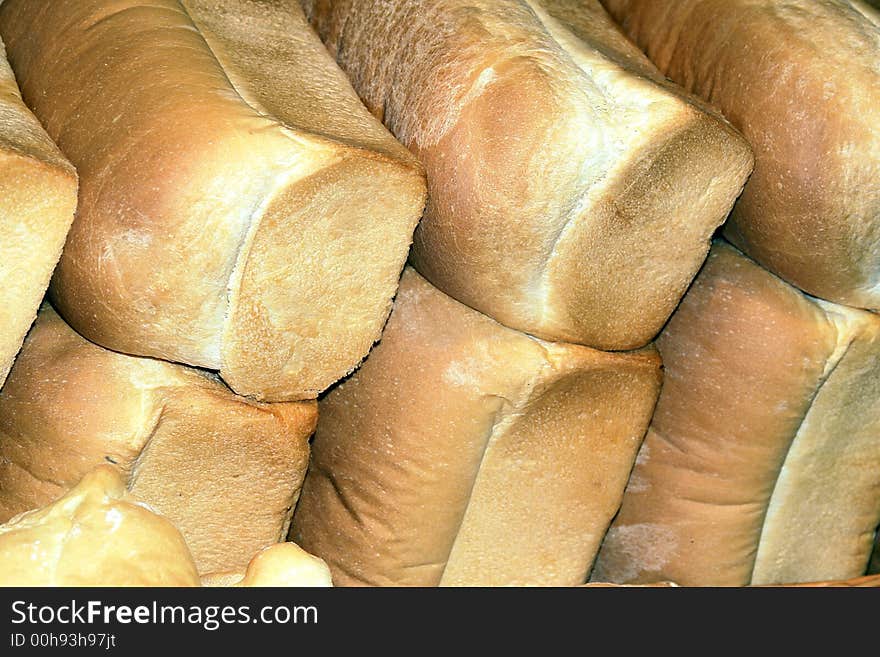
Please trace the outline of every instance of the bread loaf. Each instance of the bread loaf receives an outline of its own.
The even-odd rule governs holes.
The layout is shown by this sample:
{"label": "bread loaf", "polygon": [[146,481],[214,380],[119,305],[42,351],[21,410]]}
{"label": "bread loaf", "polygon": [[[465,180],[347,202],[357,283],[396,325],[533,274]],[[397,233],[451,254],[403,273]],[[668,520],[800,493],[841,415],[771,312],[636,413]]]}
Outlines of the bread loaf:
{"label": "bread loaf", "polygon": [[54,268],[60,256],[66,235],[73,219],[77,200],[77,180],[75,171],[22,101],[14,76],[5,58],[5,50],[0,40],[0,387],[4,381],[29,327],[34,319]]}
{"label": "bread loaf", "polygon": [[106,464],[94,469],[61,498],[45,507],[17,516],[0,527],[0,586],[200,586],[194,562],[181,535],[169,521],[154,513],[126,492],[124,482],[117,470]]}
{"label": "bread loaf", "polygon": [[661,329],[705,257],[713,231],[723,221],[752,167],[751,152],[744,140],[727,123],[665,80],[634,46],[625,40],[596,0],[302,0],[308,16],[366,104],[426,166],[430,201],[416,234],[410,260],[416,269],[442,291],[506,325],[549,340],[562,340],[605,349],[627,349],[643,346]]}
{"label": "bread loaf", "polygon": [[880,310],[880,55],[880,14],[861,3],[836,0],[606,0],[605,5],[666,75],[720,107],[726,117],[746,135],[756,152],[755,170],[725,227],[725,235],[765,267],[814,296],[857,307]]}
{"label": "bread loaf", "polygon": [[322,399],[311,464],[295,516],[291,539],[329,564],[336,585],[570,585],[584,583],[598,545],[619,505],[628,474],[650,418],[660,384],[660,362],[653,349],[627,354],[609,354],[578,346],[545,342],[511,330],[441,293],[408,267],[383,337],[361,368]]}
{"label": "bread loaf", "polygon": [[864,575],[880,513],[880,319],[876,315],[810,298],[754,263],[730,246],[720,241],[657,342],[664,364],[664,384],[655,413],[631,477],[619,512],[602,546],[593,576],[599,581],[626,582],[674,581],[682,585],[747,585],[846,579]]}
{"label": "bread loaf", "polygon": [[355,367],[380,335],[425,197],[423,173],[417,162],[365,109],[306,22],[295,0],[268,3],[252,0],[9,0],[0,5],[0,27],[26,100],[80,173],[79,211],[50,290],[58,310],[79,333],[102,346],[130,354],[155,357],[216,370],[236,392],[263,400],[309,399]]}
{"label": "bread loaf", "polygon": [[96,467],[60,499],[42,508],[21,514],[0,527],[0,586],[228,586],[330,586],[330,575],[325,563],[291,543],[279,543],[261,550],[248,564],[246,572],[235,577],[207,576],[200,581],[193,558],[182,536],[173,524],[126,491],[125,482],[117,469],[105,464]]}
{"label": "bread loaf", "polygon": [[202,577],[202,585],[207,586],[262,587],[332,587],[331,575],[329,569],[324,561],[308,553],[294,543],[283,542],[266,547],[255,555],[244,572],[213,573]]}
{"label": "bread loaf", "polygon": [[113,464],[124,474],[127,488],[175,524],[183,534],[202,573],[243,567],[258,550],[285,537],[308,461],[308,441],[317,419],[315,401],[263,404],[238,397],[212,375],[180,365],[110,352],[85,340],[67,326],[49,305],[44,305],[0,394],[0,522],[20,512],[49,504],[98,464]]}

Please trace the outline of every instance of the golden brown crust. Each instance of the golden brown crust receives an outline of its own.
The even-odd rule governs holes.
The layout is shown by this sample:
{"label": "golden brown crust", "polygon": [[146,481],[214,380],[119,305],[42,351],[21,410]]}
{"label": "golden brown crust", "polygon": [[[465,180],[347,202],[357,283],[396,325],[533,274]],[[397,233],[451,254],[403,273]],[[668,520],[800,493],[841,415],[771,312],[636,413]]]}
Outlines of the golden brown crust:
{"label": "golden brown crust", "polygon": [[6,60],[4,46],[0,41],[0,387],[4,381],[48,286],[51,273],[58,260],[76,208],[77,190],[76,172],[22,101],[14,76]]}
{"label": "golden brown crust", "polygon": [[383,338],[360,369],[323,398],[311,466],[295,516],[291,539],[329,563],[336,584],[412,585],[505,584],[577,584],[584,581],[598,543],[616,509],[637,448],[651,414],[660,383],[659,360],[653,350],[627,354],[608,354],[572,345],[546,343],[504,327],[436,290],[412,269],[407,269]]}
{"label": "golden brown crust", "polygon": [[189,543],[201,571],[221,570],[244,565],[258,549],[284,538],[308,461],[308,441],[316,421],[316,402],[261,404],[238,397],[214,377],[176,364],[110,352],[81,338],[46,304],[29,336],[0,396],[0,520],[47,503],[75,484],[83,474],[99,463],[112,463],[125,474],[128,488],[177,525]]}
{"label": "golden brown crust", "polygon": [[837,348],[826,364],[825,375],[797,432],[775,485],[764,523],[751,581],[756,584],[820,580],[844,580],[864,573],[871,550],[876,527],[880,522],[880,405],[880,320],[875,315],[824,302],[818,302],[836,333]]}
{"label": "golden brown crust", "polygon": [[841,0],[604,0],[605,5],[666,75],[718,106],[749,140],[756,153],[756,168],[725,229],[726,236],[774,273],[814,295],[851,306],[880,309],[880,137],[876,129],[880,104],[880,23],[876,11]]}
{"label": "golden brown crust", "polygon": [[[81,173],[79,213],[52,284],[52,297],[63,316],[87,338],[117,351],[162,358],[218,370],[238,392],[264,400],[308,399],[354,368],[379,336],[425,197],[423,175],[417,162],[364,110],[309,28],[295,2],[136,0],[11,0],[0,7],[0,24],[27,100]],[[258,338],[262,359],[253,362],[250,341]],[[363,171],[373,176],[372,186],[363,186]],[[320,118],[329,111],[351,117]],[[335,236],[342,234],[346,249],[339,249]],[[277,76],[286,65],[297,72]],[[304,269],[288,265],[307,260]]]}
{"label": "golden brown crust", "polygon": [[[384,158],[418,169],[411,154],[397,141],[390,138],[386,129],[366,111],[343,73],[309,27],[297,0],[272,0],[268,3],[249,0],[179,0],[208,44],[238,94],[252,107],[262,114],[273,117],[286,126],[359,149],[367,157]],[[310,66],[303,66],[303,60],[314,63]]]}
{"label": "golden brown crust", "polygon": [[311,0],[303,3],[311,20],[369,108],[418,156],[428,170],[429,205],[416,233],[410,262],[442,291],[509,326],[546,339],[571,341],[601,348],[624,349],[644,345],[660,329],[704,259],[712,232],[723,221],[751,168],[751,153],[745,141],[724,121],[706,113],[686,95],[659,80],[659,73],[619,32],[596,2],[470,0],[417,2],[413,0]]}
{"label": "golden brown crust", "polygon": [[558,370],[537,383],[526,399],[505,418],[498,420],[484,451],[468,503],[440,582],[442,586],[564,585],[585,580],[600,544],[619,505],[659,387],[659,370],[655,369],[653,382],[648,372],[659,364],[651,357],[602,363],[580,358],[565,347],[554,365]]}
{"label": "golden brown crust", "polygon": [[92,469],[63,497],[42,508],[17,516],[0,527],[0,586],[200,586],[195,565],[183,538],[172,523],[158,515],[126,492],[124,482],[118,471],[106,464]]}
{"label": "golden brown crust", "polygon": [[722,242],[716,243],[703,270],[658,340],[665,371],[664,387],[619,513],[604,541],[593,576],[600,581],[629,582],[674,581],[682,585],[740,585],[849,578],[864,573],[874,529],[880,520],[877,471],[880,467],[880,394],[876,389],[880,320],[873,315],[810,299]]}

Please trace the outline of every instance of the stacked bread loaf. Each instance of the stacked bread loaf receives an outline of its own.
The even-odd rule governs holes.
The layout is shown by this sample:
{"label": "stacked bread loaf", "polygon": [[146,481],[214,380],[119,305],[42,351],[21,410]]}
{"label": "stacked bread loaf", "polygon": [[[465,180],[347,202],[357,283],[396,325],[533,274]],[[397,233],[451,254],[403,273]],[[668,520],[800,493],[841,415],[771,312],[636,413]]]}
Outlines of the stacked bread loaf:
{"label": "stacked bread loaf", "polygon": [[665,385],[618,515],[603,544],[592,578],[620,582],[676,581],[682,584],[715,585],[771,584],[857,577],[866,571],[880,517],[880,318],[859,308],[878,310],[880,265],[880,130],[880,15],[859,1],[604,0],[606,6],[664,73],[719,107],[755,147],[756,168],[724,229],[724,234],[755,261],[720,241],[657,343],[665,366]]}
{"label": "stacked bread loaf", "polygon": [[381,340],[359,371],[323,398],[311,469],[296,514],[292,539],[330,564],[336,584],[413,585],[571,585],[584,582],[601,539],[620,503],[623,489],[654,407],[660,383],[660,363],[654,350],[614,355],[575,345],[548,342],[511,330],[442,293],[411,269],[405,272],[392,315]]}
{"label": "stacked bread loaf", "polygon": [[330,586],[329,570],[323,562],[290,543],[276,544],[263,549],[252,558],[243,574],[212,573],[199,578],[194,560],[183,537],[174,525],[127,491],[124,480],[116,470],[105,464],[92,469],[71,489],[50,505],[21,514],[0,526],[0,586]]}
{"label": "stacked bread loaf", "polygon": [[727,214],[752,167],[746,142],[717,114],[667,81],[617,30],[597,1],[569,5],[518,1],[386,2],[304,2],[308,15],[366,103],[426,166],[430,200],[415,237],[411,261],[382,340],[361,368],[322,400],[311,468],[294,520],[292,538],[329,563],[336,582],[366,584],[457,585],[572,585],[584,582],[620,497],[651,414],[661,379],[654,349],[612,354],[594,350],[643,348],[663,325],[705,257],[709,238]]}
{"label": "stacked bread loaf", "polygon": [[[25,99],[49,132],[46,136],[10,90],[8,144],[22,156],[10,159],[7,201],[21,207],[22,224],[3,224],[3,233],[26,240],[30,224],[45,224],[46,244],[16,245],[2,264],[4,277],[25,271],[9,302],[18,313],[2,333],[16,349],[35,313],[77,203],[77,214],[50,287],[53,307],[45,305],[0,395],[0,521],[51,502],[99,463],[115,464],[130,490],[173,521],[186,538],[200,573],[240,570],[258,549],[284,539],[306,468],[318,393],[357,365],[381,333],[425,198],[424,176],[417,161],[365,109],[294,3],[138,1],[83,0],[9,1],[0,6],[0,27]],[[76,177],[48,136],[78,168],[80,187],[76,201]]]}
{"label": "stacked bread loaf", "polygon": [[633,582],[673,580],[683,585],[744,585],[844,579],[864,574],[880,517],[880,316],[808,297],[720,241],[658,341],[665,369],[664,389],[628,486],[623,506],[604,542],[593,576],[600,581]]}
{"label": "stacked bread loaf", "polygon": [[365,585],[468,586],[753,585],[844,580],[867,586],[880,514],[880,229],[880,15],[862,0],[2,0],[0,27],[10,66],[0,65],[0,148],[8,165],[0,170],[0,480],[0,585]]}
{"label": "stacked bread loaf", "polygon": [[195,586],[199,581],[195,564],[182,537],[172,523],[140,504],[126,492],[122,478],[109,466],[98,466],[62,497],[46,507],[18,515],[0,527],[0,583],[6,586],[75,585],[120,585]]}
{"label": "stacked bread loaf", "polygon": [[61,252],[68,230],[73,219],[77,196],[76,172],[22,101],[15,79],[6,59],[4,46],[0,40],[0,155],[2,162],[0,169],[0,386],[2,386],[27,331],[34,318]]}
{"label": "stacked bread loaf", "polygon": [[846,0],[759,0],[604,0],[607,7],[665,74],[719,107],[749,140],[756,152],[755,170],[724,229],[725,236],[761,264],[807,293],[835,302],[875,310],[880,309],[880,137],[877,132],[880,101],[880,16],[861,2]]}
{"label": "stacked bread loaf", "polygon": [[50,288],[53,302],[71,326],[91,341],[121,352],[165,359],[216,370],[237,393],[269,401],[311,398],[357,365],[380,334],[424,199],[424,179],[417,162],[365,110],[292,4],[267,9],[259,2],[56,0],[11,0],[0,8],[0,27],[25,98],[80,174],[78,213]]}
{"label": "stacked bread loaf", "polygon": [[212,374],[164,361],[115,353],[85,340],[68,326],[47,303],[41,311],[0,395],[0,522],[38,506],[46,505],[80,480],[93,466],[111,462],[124,474],[128,489],[176,524],[186,538],[201,573],[242,567],[258,549],[284,538],[308,463],[309,443],[318,412],[314,401],[265,404],[235,395]]}
{"label": "stacked bread loaf", "polygon": [[416,232],[411,262],[432,284],[457,299],[511,327],[548,340],[563,340],[606,349],[636,349],[650,341],[667,319],[705,257],[712,232],[723,221],[751,169],[750,149],[725,121],[679,89],[671,87],[637,49],[625,41],[597,2],[564,3],[509,0],[441,2],[309,0],[303,3],[310,18],[368,106],[426,166],[429,188],[428,208]]}

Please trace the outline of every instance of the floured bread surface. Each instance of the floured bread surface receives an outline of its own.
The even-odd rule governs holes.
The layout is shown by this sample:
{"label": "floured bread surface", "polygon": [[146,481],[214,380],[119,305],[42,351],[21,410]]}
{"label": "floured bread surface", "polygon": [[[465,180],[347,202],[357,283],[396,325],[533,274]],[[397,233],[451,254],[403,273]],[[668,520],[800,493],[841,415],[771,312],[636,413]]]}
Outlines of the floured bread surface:
{"label": "floured bread surface", "polygon": [[112,464],[124,475],[128,489],[174,523],[185,537],[201,573],[243,567],[259,549],[285,538],[308,462],[308,440],[316,425],[316,402],[262,404],[235,395],[213,375],[175,364],[115,353],[88,342],[66,325],[50,306],[44,305],[0,394],[0,521],[51,502],[98,464]]}
{"label": "floured bread surface", "polygon": [[666,82],[639,50],[626,40],[595,0],[578,2],[559,0],[304,0],[307,15],[367,105],[424,164],[428,173],[429,203],[415,236],[411,260],[415,268],[443,292],[509,326],[549,340],[561,340],[607,349],[627,349],[645,345],[661,328],[706,256],[713,231],[723,221],[752,168],[750,147],[723,119]]}
{"label": "floured bread surface", "polygon": [[659,359],[653,349],[627,354],[608,354],[573,345],[548,343],[507,328],[439,292],[413,270],[407,268],[384,336],[360,369],[323,398],[311,465],[294,520],[291,539],[327,562],[337,585],[575,585],[585,581],[599,544],[617,508],[637,450],[653,410],[660,383]]}
{"label": "floured bread surface", "polygon": [[7,62],[3,45],[0,40],[0,387],[4,381],[28,329],[35,317],[74,217],[77,199],[77,177],[72,165],[67,161],[22,101],[15,78]]}
{"label": "floured bread surface", "polygon": [[17,516],[0,527],[0,586],[96,586],[105,587],[128,586],[199,586],[200,582],[193,559],[181,535],[174,526],[128,493],[120,473],[110,465],[102,465],[91,470],[65,495],[43,508]]}
{"label": "floured bread surface", "polygon": [[716,243],[705,266],[657,342],[664,364],[664,387],[618,514],[600,551],[593,577],[599,581],[640,582],[671,580],[683,585],[744,585],[850,579],[865,573],[880,509],[880,317],[809,298],[721,241]]}
{"label": "floured bread surface", "polygon": [[217,370],[236,392],[263,400],[309,399],[354,368],[380,335],[426,194],[420,165],[366,110],[309,27],[295,0],[267,3],[254,0],[10,0],[0,6],[0,26],[26,100],[79,171],[81,186],[78,214],[52,284],[52,299],[67,322],[90,340],[117,351],[166,359]]}
{"label": "floured bread surface", "polygon": [[756,162],[754,172],[725,227],[725,235],[768,269],[812,295],[855,307],[880,309],[880,14],[863,3],[840,0],[603,0],[606,7],[666,75],[719,107],[727,118],[746,136],[755,150]]}

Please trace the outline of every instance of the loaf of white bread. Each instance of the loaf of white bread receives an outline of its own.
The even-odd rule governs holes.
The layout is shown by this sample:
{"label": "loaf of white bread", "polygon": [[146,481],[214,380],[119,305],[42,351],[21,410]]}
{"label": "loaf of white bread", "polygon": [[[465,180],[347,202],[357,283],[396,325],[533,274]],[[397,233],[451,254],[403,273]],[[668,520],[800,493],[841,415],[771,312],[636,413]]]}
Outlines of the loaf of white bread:
{"label": "loaf of white bread", "polygon": [[201,577],[202,586],[265,587],[327,587],[332,586],[331,572],[324,561],[310,554],[292,542],[280,542],[264,548],[253,557],[243,572],[212,573]]}
{"label": "loaf of white bread", "polygon": [[195,563],[182,536],[171,522],[157,514],[130,495],[120,474],[109,465],[94,468],[66,494],[46,506],[17,516],[0,526],[0,586],[198,586],[200,582]]}
{"label": "loaf of white bread", "polygon": [[0,28],[25,99],[80,174],[78,213],[52,283],[51,296],[59,312],[83,336],[109,349],[215,369],[236,392],[270,402],[311,398],[357,365],[381,333],[425,198],[424,175],[418,162],[366,110],[304,19],[296,0],[7,0],[0,5]]}
{"label": "loaf of white bread", "polygon": [[[804,295],[721,240],[657,342],[667,371],[661,395],[660,358],[653,347],[610,354],[570,342],[623,351],[648,344],[677,305],[749,173],[752,150],[716,110],[671,83],[622,35],[596,0],[301,0],[332,54],[327,54],[294,0],[7,0],[0,5],[0,26],[24,95],[49,132],[25,109],[8,66],[0,75],[0,149],[10,164],[0,170],[0,386],[36,312],[77,204],[77,175],[51,139],[81,170],[78,214],[50,292],[60,311],[85,338],[45,303],[0,394],[0,523],[0,585],[200,586],[459,585],[758,585],[847,579],[869,572],[880,508],[880,317]],[[790,281],[824,297],[876,310],[880,253],[878,106],[880,16],[858,1],[605,0],[664,73],[729,114],[758,150],[758,170],[726,231],[729,237]],[[425,197],[424,167],[429,173],[430,201],[408,267],[383,338],[360,369],[316,403],[309,400],[357,366],[382,329]],[[372,118],[334,62],[334,56],[351,77]],[[299,495],[317,422],[311,469]]]}
{"label": "loaf of white bread", "polygon": [[55,266],[60,256],[66,235],[73,220],[77,201],[77,178],[73,166],[67,161],[23,102],[13,74],[5,57],[5,50],[0,40],[0,284],[0,388],[3,383],[26,334],[35,317]]}
{"label": "loaf of white bread", "polygon": [[308,16],[366,104],[423,163],[428,173],[429,202],[415,237],[410,263],[440,290],[504,324],[548,340],[561,340],[606,349],[630,349],[647,344],[667,319],[708,253],[710,235],[723,221],[750,172],[753,160],[747,142],[719,116],[668,82],[621,33],[595,0],[302,0]]}
{"label": "loaf of white bread", "polygon": [[660,385],[660,361],[652,347],[635,353],[606,353],[575,345],[546,342],[505,327],[438,291],[412,269],[406,268],[384,336],[359,370],[322,398],[310,468],[294,518],[291,540],[329,563],[336,585],[576,585],[584,582],[600,542],[618,506],[638,448],[650,419]]}
{"label": "loaf of white bread", "polygon": [[620,511],[606,537],[592,576],[594,580],[633,583],[670,580],[682,585],[746,585],[847,579],[865,574],[880,516],[880,316],[808,297],[721,241],[711,250],[708,261],[656,343],[664,363],[664,382],[657,408],[635,466]]}
{"label": "loaf of white bread", "polygon": [[[194,561],[182,536],[173,524],[128,492],[119,471],[108,465],[101,465],[87,473],[75,487],[48,506],[19,515],[0,527],[0,586],[199,586],[212,577],[199,578]],[[230,586],[330,586],[329,571],[323,562],[290,543],[280,543],[261,550],[250,562],[243,577]]]}
{"label": "loaf of white bread", "polygon": [[605,5],[665,75],[719,107],[727,118],[749,139],[756,156],[755,170],[724,229],[727,237],[765,267],[812,295],[855,307],[880,310],[880,54],[880,14],[863,3],[836,0],[603,0]]}
{"label": "loaf of white bread", "polygon": [[317,404],[313,401],[265,404],[238,397],[210,373],[163,361],[119,354],[90,343],[77,334],[46,304],[42,309],[0,394],[0,521],[52,502],[98,464],[113,464],[124,474],[127,488],[179,527],[202,573],[240,569],[260,549],[285,538],[308,462],[309,438],[316,424]]}

